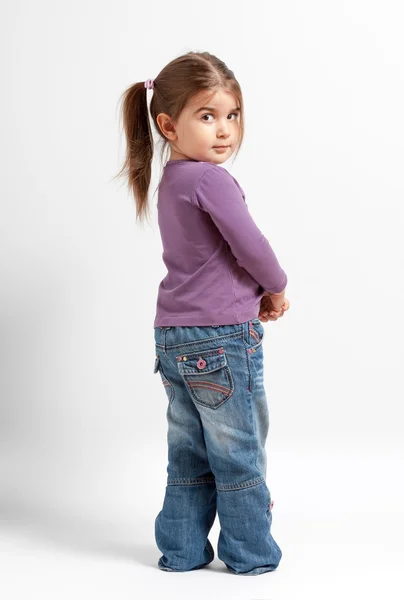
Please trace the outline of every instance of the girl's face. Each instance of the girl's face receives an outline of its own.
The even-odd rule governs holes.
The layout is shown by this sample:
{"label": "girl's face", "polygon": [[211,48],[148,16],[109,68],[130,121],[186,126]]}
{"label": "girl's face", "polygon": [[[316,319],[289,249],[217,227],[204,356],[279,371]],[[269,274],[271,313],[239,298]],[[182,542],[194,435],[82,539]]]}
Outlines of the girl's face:
{"label": "girl's face", "polygon": [[[172,160],[191,159],[219,164],[228,160],[234,151],[239,137],[240,121],[240,113],[237,98],[229,92],[220,90],[213,93],[204,91],[197,94],[192,98],[183,110],[175,123],[171,121],[167,115],[161,114],[157,116],[160,126],[167,127],[163,132],[170,142]],[[219,146],[226,146],[220,149]]]}

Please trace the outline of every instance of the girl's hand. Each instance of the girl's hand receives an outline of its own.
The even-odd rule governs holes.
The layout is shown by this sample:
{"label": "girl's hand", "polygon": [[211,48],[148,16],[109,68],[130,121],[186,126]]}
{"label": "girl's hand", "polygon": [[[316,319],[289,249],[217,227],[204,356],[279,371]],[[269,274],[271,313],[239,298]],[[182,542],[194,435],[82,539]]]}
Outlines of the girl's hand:
{"label": "girl's hand", "polygon": [[260,309],[258,317],[262,322],[275,321],[285,313],[290,307],[290,303],[286,297],[283,303],[279,309],[275,309],[271,300],[271,295],[266,293],[262,298],[260,305]]}

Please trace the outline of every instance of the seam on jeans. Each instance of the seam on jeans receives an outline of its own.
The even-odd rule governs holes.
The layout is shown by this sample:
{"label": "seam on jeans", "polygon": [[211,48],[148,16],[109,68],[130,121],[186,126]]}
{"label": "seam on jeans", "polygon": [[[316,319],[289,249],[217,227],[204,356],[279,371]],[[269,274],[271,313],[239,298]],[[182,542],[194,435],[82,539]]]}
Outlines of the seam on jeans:
{"label": "seam on jeans", "polygon": [[[197,347],[206,343],[219,343],[223,340],[235,338],[242,337],[242,331],[236,331],[238,332],[218,336],[214,336],[203,338],[196,340],[172,345],[168,344],[164,345],[157,342],[154,343],[157,347],[170,349],[179,348],[186,347],[184,348],[196,346]],[[237,325],[243,325],[242,323]],[[180,353],[183,354],[183,352]]]}
{"label": "seam on jeans", "polygon": [[243,489],[257,485],[264,481],[264,475],[254,479],[239,483],[231,484],[221,484],[216,481],[216,487],[218,491],[232,491],[240,489]]}
{"label": "seam on jeans", "polygon": [[245,332],[247,327],[247,337],[249,334],[249,321],[248,321],[243,325],[242,334],[243,343],[245,350],[246,360],[248,376],[248,384],[247,391],[251,392],[252,381],[251,380],[250,361],[250,357],[248,351],[246,336]]}
{"label": "seam on jeans", "polygon": [[213,483],[216,481],[213,475],[208,477],[192,478],[173,478],[167,477],[167,485],[196,485]]}
{"label": "seam on jeans", "polygon": [[158,365],[158,372],[160,372],[162,382],[165,389],[167,393],[168,399],[168,404],[171,405],[173,401],[175,394],[175,390],[174,385],[170,382],[172,381],[168,380],[164,372],[162,367],[161,360],[159,360]]}

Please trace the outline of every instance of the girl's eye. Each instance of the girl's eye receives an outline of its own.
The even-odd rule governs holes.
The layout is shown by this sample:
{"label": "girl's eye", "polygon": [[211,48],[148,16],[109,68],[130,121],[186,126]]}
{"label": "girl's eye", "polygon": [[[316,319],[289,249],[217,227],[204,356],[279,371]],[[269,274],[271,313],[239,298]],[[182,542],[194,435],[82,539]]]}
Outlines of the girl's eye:
{"label": "girl's eye", "polygon": [[[211,113],[207,113],[205,114],[201,117],[204,121],[205,120],[204,117],[213,116],[215,116]],[[230,113],[231,115],[235,115],[237,119],[237,116],[240,114],[235,112],[234,113]],[[210,122],[208,121],[207,121],[205,122]]]}

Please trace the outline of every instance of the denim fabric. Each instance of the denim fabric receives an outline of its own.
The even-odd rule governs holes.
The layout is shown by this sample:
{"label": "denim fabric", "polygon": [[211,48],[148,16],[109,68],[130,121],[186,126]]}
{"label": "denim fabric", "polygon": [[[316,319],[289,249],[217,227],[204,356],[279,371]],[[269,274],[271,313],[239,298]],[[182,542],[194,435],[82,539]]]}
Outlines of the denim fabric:
{"label": "denim fabric", "polygon": [[155,537],[158,548],[163,553],[158,562],[158,568],[168,571],[187,571],[201,568],[214,560],[214,552],[208,536],[217,514],[219,519],[218,557],[232,574],[255,575],[276,569],[283,554],[271,533],[273,503],[266,482],[267,460],[265,446],[269,425],[269,415],[263,379],[263,350],[264,328],[259,318],[239,324],[212,326],[162,326],[154,328],[156,354],[154,372],[159,372],[167,395],[168,449],[167,483],[163,505],[155,520]]}

